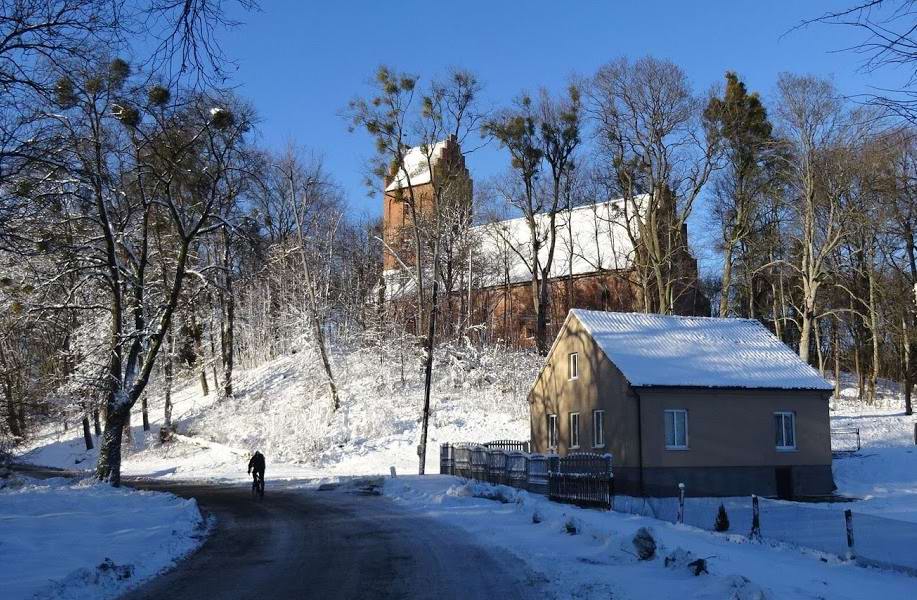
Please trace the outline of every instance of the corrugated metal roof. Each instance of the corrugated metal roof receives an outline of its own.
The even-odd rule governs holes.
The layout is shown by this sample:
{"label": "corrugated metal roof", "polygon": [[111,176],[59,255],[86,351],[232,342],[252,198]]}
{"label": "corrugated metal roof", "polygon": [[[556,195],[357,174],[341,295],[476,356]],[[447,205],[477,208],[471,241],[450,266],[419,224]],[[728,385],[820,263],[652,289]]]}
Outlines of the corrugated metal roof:
{"label": "corrugated metal roof", "polygon": [[577,318],[606,355],[634,387],[672,386],[677,387],[705,387],[830,390],[834,387],[756,320],[724,318],[667,316],[641,313],[621,313],[572,309],[571,314]]}

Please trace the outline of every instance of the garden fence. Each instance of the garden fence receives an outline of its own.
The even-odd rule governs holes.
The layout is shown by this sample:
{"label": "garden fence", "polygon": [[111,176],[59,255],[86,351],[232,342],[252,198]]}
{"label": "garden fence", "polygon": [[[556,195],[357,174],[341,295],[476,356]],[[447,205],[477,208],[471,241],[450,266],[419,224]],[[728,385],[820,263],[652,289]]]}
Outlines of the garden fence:
{"label": "garden fence", "polygon": [[528,449],[528,442],[516,442],[509,439],[485,444],[442,444],[440,454],[440,473],[515,487],[548,496],[552,499],[587,506],[610,508],[613,495],[612,455],[572,454],[562,458],[555,455],[530,454],[520,449]]}
{"label": "garden fence", "polygon": [[[706,530],[714,530],[719,505],[723,503],[729,522],[728,532],[763,538],[853,559],[862,564],[894,569],[917,576],[917,554],[914,550],[917,539],[917,523],[892,519],[848,510],[849,503],[805,503],[757,498],[692,498],[685,488],[673,490],[674,497],[636,497],[615,495],[611,455],[573,454],[566,456],[530,454],[516,448],[527,448],[527,442],[502,441],[486,444],[441,444],[440,473],[511,486],[547,496],[554,500],[642,515],[675,523],[679,522]],[[758,531],[752,534],[754,504],[758,505]]]}
{"label": "garden fence", "polygon": [[[843,558],[851,557],[861,564],[893,569],[917,576],[917,553],[914,549],[917,538],[917,523],[897,520],[859,512],[851,511],[852,546],[848,546],[845,512],[852,505],[846,502],[806,503],[758,498],[760,538],[786,543],[793,546],[817,550]],[[729,520],[728,532],[751,536],[753,520],[753,502],[751,497],[723,498],[688,498],[684,499],[683,520],[685,524],[707,530],[714,530],[719,505],[723,504]],[[678,523],[679,497],[651,498],[616,496],[613,505],[615,510],[652,517],[674,523]]]}

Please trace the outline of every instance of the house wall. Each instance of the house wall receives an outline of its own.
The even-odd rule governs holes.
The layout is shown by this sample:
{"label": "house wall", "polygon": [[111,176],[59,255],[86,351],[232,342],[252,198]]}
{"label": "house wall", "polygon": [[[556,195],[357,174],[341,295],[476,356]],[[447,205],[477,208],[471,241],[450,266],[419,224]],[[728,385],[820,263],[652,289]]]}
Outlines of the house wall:
{"label": "house wall", "polygon": [[[831,493],[833,486],[831,471],[830,427],[827,401],[823,392],[796,390],[756,390],[647,388],[639,391],[643,429],[644,485],[650,495],[674,494],[678,482],[685,482],[689,495],[773,495],[777,494],[776,471],[777,467],[791,467],[794,495],[815,495]],[[688,450],[670,450],[665,448],[664,413],[665,409],[685,409],[688,413]],[[796,416],[796,450],[786,451],[776,449],[773,414],[782,411],[794,412]]]}
{"label": "house wall", "polygon": [[[563,456],[569,452],[570,429],[569,412],[580,412],[580,452],[612,453],[615,469],[636,469],[639,464],[637,437],[638,425],[637,399],[618,369],[612,365],[575,317],[571,315],[565,328],[561,331],[529,396],[531,421],[531,437],[534,451],[544,453],[551,450],[548,446],[547,415],[558,414],[558,446],[555,451]],[[605,448],[593,448],[592,410],[605,410]],[[578,352],[579,376],[574,381],[568,378],[568,357],[571,352]]]}

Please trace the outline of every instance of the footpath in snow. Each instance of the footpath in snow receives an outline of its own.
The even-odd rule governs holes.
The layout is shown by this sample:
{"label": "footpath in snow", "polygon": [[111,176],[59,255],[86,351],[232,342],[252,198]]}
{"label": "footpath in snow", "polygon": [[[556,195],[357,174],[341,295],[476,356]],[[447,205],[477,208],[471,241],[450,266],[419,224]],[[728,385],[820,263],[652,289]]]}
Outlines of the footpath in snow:
{"label": "footpath in snow", "polygon": [[198,546],[206,533],[205,523],[194,500],[182,499],[170,494],[112,487],[92,480],[77,481],[69,478],[34,479],[17,475],[10,475],[0,481],[0,597],[11,599],[26,598],[72,600],[113,598],[129,588],[171,566]]}

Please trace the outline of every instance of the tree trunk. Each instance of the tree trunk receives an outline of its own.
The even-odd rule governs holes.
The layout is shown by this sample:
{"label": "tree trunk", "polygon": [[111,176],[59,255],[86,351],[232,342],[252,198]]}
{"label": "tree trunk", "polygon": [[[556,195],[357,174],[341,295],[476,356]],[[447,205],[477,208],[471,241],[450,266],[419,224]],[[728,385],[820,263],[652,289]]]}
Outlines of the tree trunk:
{"label": "tree trunk", "polygon": [[210,326],[208,329],[208,337],[212,361],[211,365],[214,384],[214,388],[220,389],[220,381],[218,375],[216,344],[215,343],[214,328],[215,314],[216,310],[213,306],[211,298],[211,311]]}
{"label": "tree trunk", "polygon": [[90,421],[88,416],[84,414],[82,421],[83,432],[85,447],[87,451],[92,450],[94,446],[91,431],[90,425]]}
{"label": "tree trunk", "polygon": [[799,355],[802,361],[808,364],[809,362],[811,337],[813,318],[811,313],[806,309],[802,316],[802,322],[799,345]]}
{"label": "tree trunk", "polygon": [[233,397],[233,385],[234,341],[234,322],[235,300],[234,296],[228,235],[224,229],[223,238],[224,254],[223,259],[225,272],[224,285],[221,301],[223,312],[221,326],[221,353],[223,365],[223,379],[222,398],[227,399]]}
{"label": "tree trunk", "polygon": [[425,362],[425,377],[424,400],[422,416],[422,426],[420,443],[418,451],[419,457],[419,474],[424,476],[430,407],[430,398],[432,379],[432,371],[436,317],[437,313],[437,300],[438,282],[434,275],[431,299],[432,304],[430,313]]}
{"label": "tree trunk", "polygon": [[[196,311],[192,308],[190,317],[191,323],[190,323],[193,334],[193,340],[195,351],[200,362],[200,382],[203,396],[209,395],[209,388],[206,371],[206,362],[204,354],[202,339],[203,333],[202,329],[203,325],[199,330],[196,315]],[[170,338],[169,348],[170,358],[173,351],[171,337]]]}
{"label": "tree trunk", "polygon": [[102,435],[102,431],[100,421],[100,412],[97,406],[92,412],[93,420],[94,435],[98,437]]}
{"label": "tree trunk", "polygon": [[903,392],[905,407],[905,415],[909,416],[913,414],[912,399],[912,390],[913,386],[912,377],[913,367],[912,363],[913,359],[910,337],[911,333],[907,323],[908,317],[906,316],[902,319],[903,327],[903,379]]}
{"label": "tree trunk", "polygon": [[833,346],[834,368],[834,376],[835,380],[834,389],[834,397],[835,403],[839,401],[841,396],[841,365],[840,340],[838,318],[836,315],[832,318],[832,336]]}
{"label": "tree trunk", "polygon": [[120,483],[121,449],[126,415],[130,409],[124,408],[116,410],[107,410],[105,418],[105,429],[99,451],[99,460],[97,466],[97,476],[100,480],[107,481],[114,487],[119,487]]}
{"label": "tree trunk", "polygon": [[730,293],[733,256],[733,243],[729,242],[724,249],[724,260],[722,276],[721,294],[719,310],[719,316],[723,318],[728,316]]}
{"label": "tree trunk", "polygon": [[22,431],[20,426],[13,388],[12,382],[7,378],[5,378],[4,387],[4,392],[6,397],[7,407],[7,422],[11,435],[17,438],[22,437]]}
{"label": "tree trunk", "polygon": [[148,401],[147,396],[145,393],[142,395],[141,402],[142,424],[143,431],[147,432],[150,431],[150,427],[148,411]]}
{"label": "tree trunk", "polygon": [[171,327],[166,336],[167,350],[164,365],[164,378],[165,382],[164,397],[164,415],[163,426],[166,428],[171,428],[172,422],[172,412],[173,408],[172,403],[173,371],[174,372],[173,360],[174,354],[174,340]]}
{"label": "tree trunk", "polygon": [[124,419],[124,428],[123,443],[130,449],[132,445],[133,441],[132,431],[131,426],[131,420],[130,409],[128,409]]}
{"label": "tree trunk", "polygon": [[813,322],[814,340],[816,349],[819,373],[823,378],[825,374],[825,366],[822,346],[821,345],[821,330],[819,321],[816,318]]}
{"label": "tree trunk", "polygon": [[880,366],[880,338],[878,318],[878,309],[876,305],[876,290],[875,273],[871,264],[868,272],[869,294],[869,307],[870,327],[872,350],[872,369],[870,373],[868,393],[867,397],[869,404],[874,404],[876,400],[876,389]]}

